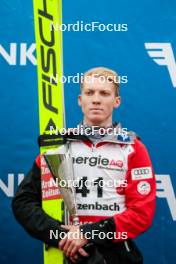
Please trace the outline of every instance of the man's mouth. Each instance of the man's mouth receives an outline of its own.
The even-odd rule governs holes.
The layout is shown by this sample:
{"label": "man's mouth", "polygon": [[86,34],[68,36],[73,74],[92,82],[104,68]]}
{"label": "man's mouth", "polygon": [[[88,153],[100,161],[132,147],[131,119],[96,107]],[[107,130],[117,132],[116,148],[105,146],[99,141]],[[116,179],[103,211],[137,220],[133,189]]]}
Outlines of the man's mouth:
{"label": "man's mouth", "polygon": [[97,108],[91,108],[90,111],[103,111],[103,109]]}

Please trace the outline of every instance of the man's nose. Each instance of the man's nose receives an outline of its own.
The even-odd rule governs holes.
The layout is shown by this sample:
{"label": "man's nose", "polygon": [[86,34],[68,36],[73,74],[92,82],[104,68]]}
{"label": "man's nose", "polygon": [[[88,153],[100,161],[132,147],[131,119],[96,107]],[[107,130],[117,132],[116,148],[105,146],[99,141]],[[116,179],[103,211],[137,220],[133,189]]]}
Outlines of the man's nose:
{"label": "man's nose", "polygon": [[100,95],[97,93],[95,93],[92,100],[93,103],[97,103],[96,104],[101,102]]}

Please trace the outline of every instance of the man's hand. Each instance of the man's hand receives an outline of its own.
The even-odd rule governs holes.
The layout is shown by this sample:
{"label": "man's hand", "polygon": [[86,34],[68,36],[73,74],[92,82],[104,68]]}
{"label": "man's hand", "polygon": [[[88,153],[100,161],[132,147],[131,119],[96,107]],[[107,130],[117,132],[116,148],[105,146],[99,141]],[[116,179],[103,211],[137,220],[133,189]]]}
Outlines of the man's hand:
{"label": "man's hand", "polygon": [[75,263],[78,256],[78,252],[81,256],[88,257],[88,255],[84,249],[82,247],[89,242],[84,238],[80,231],[79,226],[67,225],[62,225],[61,227],[69,231],[67,234],[67,236],[59,242],[59,248],[64,251],[65,255],[70,258]]}

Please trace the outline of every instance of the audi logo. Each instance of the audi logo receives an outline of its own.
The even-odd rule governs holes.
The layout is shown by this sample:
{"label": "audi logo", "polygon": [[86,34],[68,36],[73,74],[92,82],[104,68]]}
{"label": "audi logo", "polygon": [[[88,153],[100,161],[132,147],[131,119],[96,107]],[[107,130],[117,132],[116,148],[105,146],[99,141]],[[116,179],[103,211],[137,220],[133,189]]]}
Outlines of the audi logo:
{"label": "audi logo", "polygon": [[151,171],[147,168],[145,169],[140,169],[134,170],[134,175],[143,175],[151,173],[149,172]]}

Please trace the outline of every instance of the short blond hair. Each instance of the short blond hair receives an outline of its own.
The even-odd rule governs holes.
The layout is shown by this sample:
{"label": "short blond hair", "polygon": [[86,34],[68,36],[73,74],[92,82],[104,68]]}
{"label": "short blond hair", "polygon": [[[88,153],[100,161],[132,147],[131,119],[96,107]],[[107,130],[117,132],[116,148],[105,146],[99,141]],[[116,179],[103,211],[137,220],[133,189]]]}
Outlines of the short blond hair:
{"label": "short blond hair", "polygon": [[81,93],[83,88],[84,82],[84,80],[89,76],[94,76],[96,78],[100,77],[104,77],[104,80],[107,81],[108,81],[114,85],[115,91],[115,96],[119,96],[120,85],[119,84],[118,78],[118,74],[114,71],[108,68],[104,67],[95,67],[85,72],[83,76],[81,78],[81,83],[80,88],[81,86]]}

